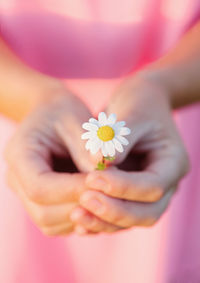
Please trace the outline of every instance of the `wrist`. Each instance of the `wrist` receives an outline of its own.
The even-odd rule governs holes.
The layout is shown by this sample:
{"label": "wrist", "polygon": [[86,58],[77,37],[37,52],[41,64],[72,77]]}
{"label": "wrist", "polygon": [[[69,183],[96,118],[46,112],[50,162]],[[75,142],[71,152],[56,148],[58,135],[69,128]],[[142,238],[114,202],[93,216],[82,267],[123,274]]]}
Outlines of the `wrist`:
{"label": "wrist", "polygon": [[17,104],[17,110],[15,113],[11,108],[13,115],[8,115],[12,118],[18,122],[22,121],[23,119],[27,117],[27,115],[41,106],[46,105],[53,102],[56,98],[66,95],[67,91],[66,88],[62,82],[62,81],[51,79],[53,80],[48,80],[40,82],[33,87],[30,88],[28,94],[25,91],[23,95],[18,96],[18,99],[16,100]]}
{"label": "wrist", "polygon": [[[168,88],[167,84],[163,83],[161,78],[158,72],[154,72],[147,70],[144,70],[137,72],[134,76],[128,77],[125,84],[127,88],[127,89],[131,89],[131,93],[133,94],[133,100],[134,104],[137,98],[136,99],[137,96],[140,101],[143,99],[148,103],[152,105],[152,101],[156,103],[158,101],[164,105],[166,105],[168,109],[170,109],[174,108],[173,101],[172,97],[170,93],[170,88]],[[123,88],[123,92],[124,90],[124,84],[122,84]]]}
{"label": "wrist", "polygon": [[178,103],[175,89],[173,89],[173,85],[171,83],[170,85],[170,80],[168,75],[166,71],[165,70],[157,69],[146,69],[139,72],[138,72],[137,76],[148,85],[148,84],[152,86],[157,89],[159,89],[162,94],[167,100],[171,108],[173,109],[179,106]]}
{"label": "wrist", "polygon": [[50,103],[58,97],[65,95],[67,91],[66,88],[62,82],[56,79],[52,79],[45,83],[40,84],[39,88],[35,97],[34,104],[33,102],[33,107],[37,107],[39,105],[43,104]]}

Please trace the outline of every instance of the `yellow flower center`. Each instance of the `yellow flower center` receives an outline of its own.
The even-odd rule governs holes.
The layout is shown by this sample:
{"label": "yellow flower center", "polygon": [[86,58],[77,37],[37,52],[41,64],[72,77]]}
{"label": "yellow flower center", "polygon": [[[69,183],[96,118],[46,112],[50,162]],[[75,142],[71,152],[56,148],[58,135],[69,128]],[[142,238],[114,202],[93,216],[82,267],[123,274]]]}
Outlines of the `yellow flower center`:
{"label": "yellow flower center", "polygon": [[113,139],[113,138],[115,134],[113,129],[109,126],[103,126],[99,128],[97,132],[97,137],[98,135],[99,139],[105,142]]}

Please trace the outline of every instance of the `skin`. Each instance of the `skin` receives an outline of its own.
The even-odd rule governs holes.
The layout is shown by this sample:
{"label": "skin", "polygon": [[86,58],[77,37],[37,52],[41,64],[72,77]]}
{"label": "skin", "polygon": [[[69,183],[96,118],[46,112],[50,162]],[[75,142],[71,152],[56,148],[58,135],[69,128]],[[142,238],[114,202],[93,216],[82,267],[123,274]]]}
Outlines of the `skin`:
{"label": "skin", "polygon": [[[86,184],[90,189],[82,194],[80,201],[81,206],[73,211],[72,218],[77,224],[81,225],[89,231],[94,232],[102,230],[103,224],[101,220],[105,221],[113,225],[117,225],[119,229],[130,228],[134,226],[151,226],[158,220],[167,207],[176,189],[178,182],[187,172],[189,168],[187,154],[172,118],[169,102],[163,94],[163,90],[152,84],[143,82],[135,79],[125,83],[114,95],[112,102],[107,109],[107,113],[116,113],[120,120],[127,121],[127,125],[131,130],[132,135],[128,136],[129,144],[125,149],[124,153],[117,156],[115,163],[120,164],[132,150],[136,153],[144,152],[148,155],[148,159],[142,171],[130,171],[128,172],[118,169],[115,165],[104,171],[96,171],[89,173],[86,179]],[[86,221],[84,214],[88,211],[98,217],[93,221]]]}
{"label": "skin", "polygon": [[[87,188],[85,183],[86,175],[84,166],[86,165],[88,169],[91,165],[87,160],[87,153],[84,148],[84,145],[78,146],[79,141],[82,130],[81,126],[84,121],[89,119],[91,114],[80,101],[75,96],[69,94],[65,95],[57,95],[47,103],[39,105],[36,110],[32,111],[19,126],[15,134],[8,144],[6,149],[5,156],[8,164],[7,179],[10,187],[13,188],[20,198],[32,219],[41,230],[43,232],[48,235],[63,235],[73,231],[74,226],[70,218],[70,213],[74,207],[78,205],[80,196]],[[78,166],[81,173],[59,173],[54,171],[51,165],[51,154],[69,159],[69,154],[75,160],[82,156]]]}
{"label": "skin", "polygon": [[[93,170],[96,157],[91,157],[84,148],[84,141],[80,141],[80,137],[83,132],[81,125],[91,117],[91,113],[86,107],[70,90],[65,88],[60,81],[33,71],[16,58],[3,42],[0,43],[0,111],[5,115],[21,122],[6,148],[5,155],[8,165],[7,176],[8,184],[19,196],[31,218],[43,233],[50,236],[66,235],[74,231],[80,234],[90,234],[104,232],[112,233],[119,230],[131,228],[137,226],[151,226],[157,221],[166,209],[176,189],[178,183],[184,175],[188,172],[189,164],[188,158],[182,142],[172,118],[171,109],[183,106],[200,100],[200,83],[199,79],[200,67],[200,24],[188,32],[172,51],[159,60],[141,70],[135,75],[125,79],[116,89],[105,111],[109,113],[116,113],[119,120],[125,120],[132,133],[128,138],[130,144],[125,149],[124,153],[117,156],[114,166],[103,172],[97,172]],[[122,163],[132,151],[140,153],[145,152],[149,157],[141,171],[127,172],[118,169],[116,165]],[[52,169],[50,157],[52,153],[66,157],[70,155],[81,173],[58,173]],[[9,84],[10,78],[13,83]]]}

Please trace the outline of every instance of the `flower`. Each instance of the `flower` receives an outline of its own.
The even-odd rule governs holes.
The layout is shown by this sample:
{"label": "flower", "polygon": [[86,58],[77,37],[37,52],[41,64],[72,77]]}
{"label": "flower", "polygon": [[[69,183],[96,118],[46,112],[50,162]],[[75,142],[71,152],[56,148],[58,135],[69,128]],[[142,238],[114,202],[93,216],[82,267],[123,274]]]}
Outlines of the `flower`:
{"label": "flower", "polygon": [[83,123],[82,128],[88,131],[81,135],[82,140],[88,139],[85,146],[86,150],[90,150],[91,154],[96,154],[100,149],[103,156],[106,157],[111,157],[115,156],[115,149],[119,152],[123,152],[124,150],[122,145],[128,145],[129,143],[127,139],[123,136],[129,135],[131,131],[128,127],[124,127],[126,123],[124,121],[120,121],[116,122],[117,119],[116,114],[110,114],[108,118],[104,112],[100,112],[98,116],[98,120],[90,117],[89,122]]}

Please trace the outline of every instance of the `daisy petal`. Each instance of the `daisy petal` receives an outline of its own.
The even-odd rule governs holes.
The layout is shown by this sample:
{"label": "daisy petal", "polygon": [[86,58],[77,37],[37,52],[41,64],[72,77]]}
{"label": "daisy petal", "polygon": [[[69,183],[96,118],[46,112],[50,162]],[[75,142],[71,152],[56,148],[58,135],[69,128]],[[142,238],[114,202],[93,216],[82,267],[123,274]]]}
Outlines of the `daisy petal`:
{"label": "daisy petal", "polygon": [[107,123],[107,117],[105,113],[104,112],[100,112],[98,116],[99,125],[102,126],[106,125]]}
{"label": "daisy petal", "polygon": [[116,123],[113,125],[113,128],[116,134],[118,134],[121,128],[125,126],[126,123],[124,121],[120,121]]}
{"label": "daisy petal", "polygon": [[91,146],[92,141],[90,140],[88,140],[85,145],[86,150],[89,150]]}
{"label": "daisy petal", "polygon": [[102,155],[105,157],[109,156],[108,155],[105,145],[104,141],[101,148],[102,152]]}
{"label": "daisy petal", "polygon": [[89,121],[89,123],[91,123],[99,127],[99,123],[96,119],[92,118],[90,118]]}
{"label": "daisy petal", "polygon": [[129,135],[131,132],[131,130],[127,127],[122,127],[119,131],[119,135]]}
{"label": "daisy petal", "polygon": [[98,147],[99,150],[102,146],[103,142],[104,141],[102,141],[97,138],[96,140],[95,138],[95,142]]}
{"label": "daisy petal", "polygon": [[91,123],[86,122],[86,124],[85,122],[82,126],[83,129],[90,131],[97,131],[98,130],[98,126]]}
{"label": "daisy petal", "polygon": [[125,126],[126,122],[125,124],[125,121],[119,121],[115,123],[115,127],[118,127],[116,128],[121,127]]}
{"label": "daisy petal", "polygon": [[115,138],[113,139],[113,143],[115,147],[115,149],[119,152],[123,152],[124,150],[120,142]]}
{"label": "daisy petal", "polygon": [[91,141],[90,150],[91,154],[96,154],[100,148],[102,143],[101,142],[99,139],[94,139],[96,140]]}
{"label": "daisy petal", "polygon": [[93,155],[97,153],[98,151],[98,149],[95,144],[92,144],[90,148],[91,155],[92,153]]}
{"label": "daisy petal", "polygon": [[87,139],[92,139],[96,137],[97,137],[96,131],[89,131],[91,132],[86,132],[82,134],[81,139],[84,139],[82,140]]}
{"label": "daisy petal", "polygon": [[107,124],[114,124],[115,123],[117,118],[116,114],[112,113],[113,114],[110,114],[107,120]]}
{"label": "daisy petal", "polygon": [[109,156],[113,157],[115,154],[115,149],[114,145],[112,141],[107,141],[109,142],[105,142],[105,146]]}
{"label": "daisy petal", "polygon": [[116,138],[122,145],[128,145],[129,143],[127,139],[121,136],[117,135]]}

